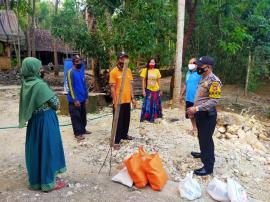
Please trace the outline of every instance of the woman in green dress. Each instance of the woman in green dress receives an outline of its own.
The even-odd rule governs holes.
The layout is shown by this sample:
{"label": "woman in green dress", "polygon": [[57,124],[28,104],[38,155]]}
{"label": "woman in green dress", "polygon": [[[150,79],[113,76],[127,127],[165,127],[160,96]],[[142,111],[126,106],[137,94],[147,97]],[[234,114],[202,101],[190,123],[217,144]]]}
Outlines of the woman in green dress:
{"label": "woman in green dress", "polygon": [[64,182],[57,178],[57,174],[65,172],[66,168],[63,148],[58,120],[56,112],[59,106],[59,101],[55,95],[55,94],[43,80],[40,76],[40,70],[42,66],[41,61],[32,57],[28,57],[23,60],[22,64],[21,73],[23,78],[20,95],[19,118],[19,126],[24,127],[27,121],[27,127],[25,147],[25,155],[30,189],[41,190],[46,192],[62,188],[66,186]]}

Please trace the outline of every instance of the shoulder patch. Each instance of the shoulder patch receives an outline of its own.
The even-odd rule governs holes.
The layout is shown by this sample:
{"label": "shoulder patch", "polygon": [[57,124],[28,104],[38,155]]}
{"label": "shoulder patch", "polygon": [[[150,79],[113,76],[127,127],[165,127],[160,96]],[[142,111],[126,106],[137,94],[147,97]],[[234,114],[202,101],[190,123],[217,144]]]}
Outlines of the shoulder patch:
{"label": "shoulder patch", "polygon": [[217,99],[221,97],[221,87],[219,83],[220,82],[214,81],[216,82],[212,82],[210,87],[209,90],[209,97],[212,98]]}

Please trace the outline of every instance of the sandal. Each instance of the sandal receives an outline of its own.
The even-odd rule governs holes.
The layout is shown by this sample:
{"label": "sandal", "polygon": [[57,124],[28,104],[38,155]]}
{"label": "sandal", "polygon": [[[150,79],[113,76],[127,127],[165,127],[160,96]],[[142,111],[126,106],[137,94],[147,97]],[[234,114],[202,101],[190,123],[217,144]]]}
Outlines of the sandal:
{"label": "sandal", "polygon": [[[56,191],[54,190],[59,190],[67,186],[67,184],[66,183],[61,181],[57,181],[57,178],[56,180],[56,184],[54,188],[50,190],[46,191],[47,192]],[[58,178],[59,180],[61,179],[59,178]]]}
{"label": "sandal", "polygon": [[120,144],[114,144],[114,150],[120,150],[121,147]]}

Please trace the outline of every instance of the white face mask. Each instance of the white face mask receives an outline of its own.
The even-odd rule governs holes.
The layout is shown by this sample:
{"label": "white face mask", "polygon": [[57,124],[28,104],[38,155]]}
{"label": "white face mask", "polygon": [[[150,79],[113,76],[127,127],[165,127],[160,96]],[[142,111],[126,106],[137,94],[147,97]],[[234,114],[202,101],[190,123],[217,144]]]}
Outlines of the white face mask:
{"label": "white face mask", "polygon": [[194,70],[196,67],[196,65],[194,64],[188,64],[189,71],[190,70]]}

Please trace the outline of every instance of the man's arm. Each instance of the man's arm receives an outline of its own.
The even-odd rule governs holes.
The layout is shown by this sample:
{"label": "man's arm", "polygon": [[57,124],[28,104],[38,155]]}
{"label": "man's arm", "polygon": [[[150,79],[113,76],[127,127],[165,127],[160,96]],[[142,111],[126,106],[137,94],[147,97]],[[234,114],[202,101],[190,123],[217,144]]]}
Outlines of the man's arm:
{"label": "man's arm", "polygon": [[116,108],[117,102],[116,97],[116,93],[115,84],[110,84],[111,92],[111,96],[113,100],[113,104]]}
{"label": "man's arm", "polygon": [[75,79],[72,71],[73,70],[68,71],[68,81],[69,89],[71,96],[71,97],[73,100],[74,104],[76,107],[80,107],[81,106],[80,102],[77,98],[76,93],[74,89],[74,85],[75,81],[74,83]]}

